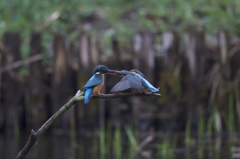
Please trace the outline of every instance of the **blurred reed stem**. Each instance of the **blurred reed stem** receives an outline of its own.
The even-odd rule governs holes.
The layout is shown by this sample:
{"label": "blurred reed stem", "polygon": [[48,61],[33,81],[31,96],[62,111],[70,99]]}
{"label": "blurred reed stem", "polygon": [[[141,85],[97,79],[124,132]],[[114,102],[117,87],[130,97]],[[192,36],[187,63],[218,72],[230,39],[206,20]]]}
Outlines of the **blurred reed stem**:
{"label": "blurred reed stem", "polygon": [[214,122],[213,123],[214,127],[213,127],[215,131],[216,134],[217,132],[217,135],[221,135],[220,134],[222,130],[222,126],[221,117],[219,112],[217,108],[217,106],[215,103],[213,106],[212,114],[212,118]]}
{"label": "blurred reed stem", "polygon": [[138,145],[138,143],[135,137],[134,136],[132,127],[131,129],[130,126],[126,126],[124,127],[127,135],[130,142],[130,144],[133,149],[136,149]]}
{"label": "blurred reed stem", "polygon": [[189,113],[186,125],[185,134],[185,143],[186,145],[190,143],[191,141],[191,117]]}
{"label": "blurred reed stem", "polygon": [[[240,126],[240,104],[239,91],[239,87],[238,82],[235,82],[234,88],[236,103],[237,115],[238,119],[238,123]],[[239,129],[238,130],[239,132]]]}
{"label": "blurred reed stem", "polygon": [[112,138],[112,128],[111,121],[108,121],[107,124],[107,128],[105,134],[106,139],[105,148],[107,152],[111,152]]}
{"label": "blurred reed stem", "polygon": [[234,98],[232,93],[230,93],[229,96],[228,100],[229,100],[228,106],[228,110],[227,121],[226,125],[229,133],[234,133]]}
{"label": "blurred reed stem", "polygon": [[101,159],[105,158],[105,135],[104,126],[101,126],[100,129],[99,141],[100,143],[100,153]]}
{"label": "blurred reed stem", "polygon": [[121,157],[122,149],[121,134],[120,124],[118,123],[115,130],[114,135],[114,140],[113,145],[115,154],[117,159],[120,159]]}
{"label": "blurred reed stem", "polygon": [[204,120],[203,113],[201,112],[199,113],[198,122],[198,138],[200,141],[203,137],[204,129]]}
{"label": "blurred reed stem", "polygon": [[17,119],[15,116],[13,120],[14,133],[14,137],[17,141],[19,139],[20,131]]}

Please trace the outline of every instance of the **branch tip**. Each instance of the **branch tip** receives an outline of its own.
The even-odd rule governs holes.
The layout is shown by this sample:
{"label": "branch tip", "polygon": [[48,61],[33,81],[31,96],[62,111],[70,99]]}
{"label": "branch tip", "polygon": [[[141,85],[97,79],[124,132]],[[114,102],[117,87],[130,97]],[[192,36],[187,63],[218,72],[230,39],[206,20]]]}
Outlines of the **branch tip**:
{"label": "branch tip", "polygon": [[34,135],[35,133],[36,132],[32,129],[31,131],[31,135]]}
{"label": "branch tip", "polygon": [[81,89],[80,91],[79,89],[75,95],[76,96],[77,96],[81,93]]}
{"label": "branch tip", "polygon": [[159,93],[154,93],[154,95],[161,96],[163,96]]}

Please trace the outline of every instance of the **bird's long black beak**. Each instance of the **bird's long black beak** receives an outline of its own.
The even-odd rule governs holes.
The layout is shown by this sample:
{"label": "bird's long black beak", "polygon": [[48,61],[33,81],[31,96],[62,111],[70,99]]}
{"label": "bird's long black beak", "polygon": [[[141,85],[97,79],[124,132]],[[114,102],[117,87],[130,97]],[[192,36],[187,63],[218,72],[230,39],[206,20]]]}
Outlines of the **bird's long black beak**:
{"label": "bird's long black beak", "polygon": [[123,76],[121,72],[116,70],[110,70],[106,73],[109,74],[114,75],[122,77]]}

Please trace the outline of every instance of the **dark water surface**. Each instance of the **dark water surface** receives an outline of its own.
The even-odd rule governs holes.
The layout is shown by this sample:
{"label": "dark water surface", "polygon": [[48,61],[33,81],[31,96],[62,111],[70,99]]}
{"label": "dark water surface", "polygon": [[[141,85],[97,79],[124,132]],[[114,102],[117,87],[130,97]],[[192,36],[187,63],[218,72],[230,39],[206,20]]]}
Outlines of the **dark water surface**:
{"label": "dark water surface", "polygon": [[[106,158],[104,159],[116,158],[129,159],[127,158],[138,159],[151,159],[155,158],[172,159],[190,159],[194,158],[203,159],[221,159],[240,158],[240,148],[239,150],[240,141],[238,137],[216,137],[206,138],[199,140],[192,138],[187,141],[184,139],[184,135],[178,135],[177,140],[174,140],[174,137],[161,137],[157,136],[150,142],[140,151],[136,151],[136,148],[131,147],[127,136],[122,135],[121,142],[121,153],[117,154],[114,141],[113,139],[110,144],[105,143],[104,150],[105,148],[105,153],[101,153],[101,147],[99,141],[99,136],[92,136],[80,135],[76,138],[71,138],[68,136],[48,136],[44,135],[38,142],[30,151],[24,159],[92,159]],[[0,159],[14,159],[18,153],[23,147],[27,141],[28,136],[21,137],[17,138],[11,135],[0,135]],[[139,139],[139,145],[143,140]],[[105,141],[107,140],[105,137]]]}

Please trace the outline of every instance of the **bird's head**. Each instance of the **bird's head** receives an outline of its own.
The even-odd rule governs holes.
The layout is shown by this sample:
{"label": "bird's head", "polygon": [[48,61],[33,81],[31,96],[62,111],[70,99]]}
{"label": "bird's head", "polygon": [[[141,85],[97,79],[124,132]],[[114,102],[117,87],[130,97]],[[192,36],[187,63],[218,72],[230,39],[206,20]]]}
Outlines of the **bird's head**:
{"label": "bird's head", "polygon": [[120,76],[121,76],[121,75],[120,71],[115,70],[111,70],[107,67],[103,65],[99,65],[95,67],[94,72],[96,74],[106,74],[104,73],[109,74]]}
{"label": "bird's head", "polygon": [[102,73],[103,74],[108,72],[109,70],[109,68],[103,65],[99,65],[94,68],[94,73],[97,74]]}

